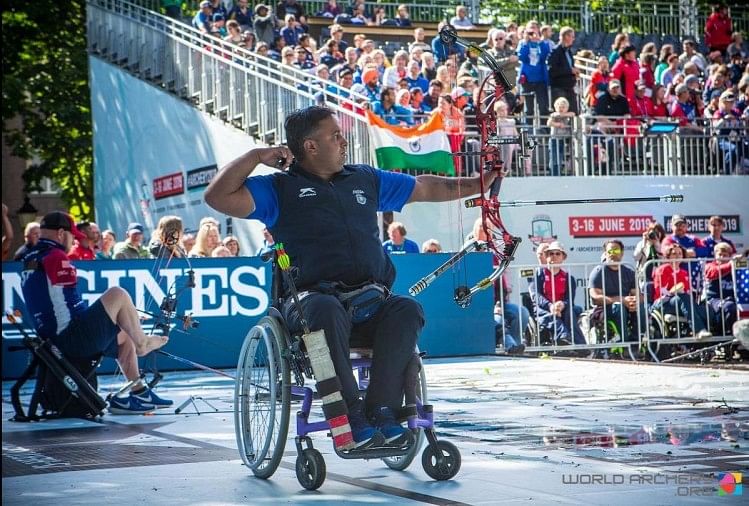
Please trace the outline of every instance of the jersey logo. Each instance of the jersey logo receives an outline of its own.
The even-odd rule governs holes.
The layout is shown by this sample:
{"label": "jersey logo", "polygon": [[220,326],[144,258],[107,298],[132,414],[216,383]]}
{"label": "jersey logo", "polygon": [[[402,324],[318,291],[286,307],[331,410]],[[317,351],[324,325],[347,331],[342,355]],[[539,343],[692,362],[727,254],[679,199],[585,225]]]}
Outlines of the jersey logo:
{"label": "jersey logo", "polygon": [[314,188],[302,188],[301,187],[300,192],[298,197],[301,198],[316,196],[317,194]]}
{"label": "jersey logo", "polygon": [[365,205],[367,201],[367,199],[365,195],[363,190],[353,190],[352,192],[355,197],[357,202],[361,205]]}

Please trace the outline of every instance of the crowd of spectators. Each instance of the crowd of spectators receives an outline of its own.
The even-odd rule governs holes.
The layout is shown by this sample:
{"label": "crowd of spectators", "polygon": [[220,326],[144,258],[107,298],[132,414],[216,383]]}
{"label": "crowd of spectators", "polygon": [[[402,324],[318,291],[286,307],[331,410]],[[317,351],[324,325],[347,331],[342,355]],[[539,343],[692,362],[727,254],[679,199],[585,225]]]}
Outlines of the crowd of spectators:
{"label": "crowd of spectators", "polygon": [[[225,257],[254,255],[273,244],[272,236],[265,230],[264,235],[265,241],[263,247],[257,252],[245,253],[241,251],[238,238],[231,234],[221,237],[219,221],[209,216],[201,219],[196,231],[185,231],[181,218],[177,216],[164,216],[159,221],[149,240],[146,240],[146,229],[141,223],[132,222],[122,231],[107,229],[102,232],[96,223],[87,221],[77,222],[76,226],[80,238],[76,238],[67,254],[71,260],[109,260],[150,258],[155,259]],[[40,235],[40,223],[31,221],[24,229],[24,244],[18,248],[13,255],[4,255],[3,259],[21,260],[28,251],[38,242]],[[118,241],[118,231],[122,240]],[[4,239],[7,237],[4,226]],[[12,230],[9,223],[7,230]]]}
{"label": "crowd of spectators", "polygon": [[[490,28],[482,45],[499,63],[516,93],[506,98],[506,116],[526,125],[538,118],[545,129],[539,132],[555,140],[547,145],[548,174],[559,175],[568,167],[569,145],[575,116],[585,115],[587,132],[597,135],[639,135],[639,123],[666,120],[678,122],[684,132],[715,134],[707,149],[721,159],[721,173],[741,173],[749,170],[749,72],[749,49],[740,32],[734,32],[725,6],[717,5],[706,23],[703,47],[693,39],[684,39],[680,47],[667,43],[659,47],[651,41],[637,48],[626,33],[616,35],[609,54],[597,55],[583,47],[573,54],[576,36],[574,28],[562,27],[556,35],[551,26],[532,22]],[[473,129],[479,81],[486,75],[474,53],[455,46],[446,46],[437,35],[428,40],[423,27],[411,23],[407,5],[399,5],[396,18],[388,19],[382,6],[370,12],[363,0],[355,0],[349,5],[330,0],[321,11],[312,14],[334,20],[319,42],[309,35],[308,14],[298,0],[281,0],[274,8],[259,2],[252,10],[244,0],[235,2],[228,12],[221,0],[203,1],[192,22],[196,28],[306,73],[320,103],[341,98],[357,100],[393,125],[413,125],[425,121],[432,114],[442,114],[456,150]],[[414,40],[391,55],[382,50],[382,42],[356,32],[356,26],[412,27]],[[451,20],[439,22],[438,30],[448,23],[457,30],[477,29],[468,16],[466,6],[458,5]],[[583,75],[575,62],[576,56],[599,61],[591,75]],[[611,154],[601,145],[593,155],[597,161],[611,161]]]}
{"label": "crowd of spectators", "polygon": [[[642,233],[642,239],[635,248],[633,258],[637,267],[631,267],[625,259],[623,243],[617,239],[606,240],[603,247],[602,262],[589,272],[587,284],[587,295],[591,309],[587,312],[585,326],[599,328],[597,341],[635,342],[640,337],[652,337],[653,327],[649,323],[657,312],[659,321],[684,323],[674,335],[659,334],[654,337],[692,337],[700,341],[715,335],[728,335],[738,318],[736,284],[734,260],[747,257],[749,250],[739,256],[733,243],[723,235],[725,223],[721,216],[712,216],[709,220],[709,234],[702,238],[689,234],[687,218],[677,214],[670,219],[671,234],[667,234],[660,224],[654,222]],[[502,279],[495,309],[498,342],[510,353],[522,352],[531,329],[537,333],[541,344],[570,345],[590,344],[591,334],[581,331],[583,307],[575,304],[578,282],[564,269],[568,254],[562,243],[555,241],[538,245],[537,254],[540,265],[528,279],[528,297],[525,305],[511,303],[509,295],[513,289],[506,277]]]}

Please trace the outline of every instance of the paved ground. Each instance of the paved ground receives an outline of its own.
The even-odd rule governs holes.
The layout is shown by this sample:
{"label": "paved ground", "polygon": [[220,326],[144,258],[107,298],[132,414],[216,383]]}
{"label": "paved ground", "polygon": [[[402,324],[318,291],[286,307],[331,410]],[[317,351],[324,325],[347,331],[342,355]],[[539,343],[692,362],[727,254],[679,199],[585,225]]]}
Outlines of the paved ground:
{"label": "paved ground", "polygon": [[[452,482],[434,482],[425,475],[418,457],[405,472],[391,471],[381,461],[345,461],[334,456],[329,438],[315,437],[316,447],[324,453],[329,473],[321,489],[312,493],[301,489],[294,474],[295,450],[291,441],[278,472],[267,482],[254,478],[238,457],[233,429],[231,380],[206,373],[167,373],[158,392],[179,402],[197,394],[220,410],[216,413],[200,400],[180,414],[162,410],[155,416],[106,416],[102,423],[65,420],[26,424],[3,421],[2,504],[119,504],[210,505],[249,504],[515,504],[748,504],[749,489],[749,371],[573,360],[487,357],[467,359],[428,360],[429,396],[438,414],[438,434],[459,446],[463,460],[461,471]],[[718,496],[720,491],[739,492],[726,483],[737,475],[723,473],[743,473],[743,494]],[[7,383],[3,385],[3,420],[8,420],[12,414]],[[101,392],[115,387],[114,378],[103,378]],[[719,476],[726,485],[719,488]]]}

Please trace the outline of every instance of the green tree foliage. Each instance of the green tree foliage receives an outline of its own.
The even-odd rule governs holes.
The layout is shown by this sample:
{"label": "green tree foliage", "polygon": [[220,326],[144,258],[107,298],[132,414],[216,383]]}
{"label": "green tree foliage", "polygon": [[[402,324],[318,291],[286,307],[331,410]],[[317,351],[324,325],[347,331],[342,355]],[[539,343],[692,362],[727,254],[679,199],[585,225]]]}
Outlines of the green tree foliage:
{"label": "green tree foliage", "polygon": [[[51,178],[61,189],[63,199],[77,218],[93,218],[92,133],[86,45],[85,0],[19,0],[3,2],[2,23],[3,61],[2,94],[3,131],[14,155],[35,162],[24,174],[27,190],[34,189],[44,177]],[[11,128],[9,121],[15,118],[22,120],[19,128]]]}

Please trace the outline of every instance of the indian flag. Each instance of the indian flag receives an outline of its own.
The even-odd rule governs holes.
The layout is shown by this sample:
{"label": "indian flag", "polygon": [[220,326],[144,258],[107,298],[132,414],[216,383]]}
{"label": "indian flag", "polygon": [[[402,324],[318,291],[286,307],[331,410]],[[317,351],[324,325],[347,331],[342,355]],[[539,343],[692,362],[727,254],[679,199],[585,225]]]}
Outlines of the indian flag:
{"label": "indian flag", "polygon": [[429,171],[451,175],[455,175],[455,169],[448,139],[443,127],[442,115],[436,114],[432,115],[428,122],[415,127],[400,127],[387,124],[382,118],[367,110],[371,142],[378,167],[384,169],[411,169]]}

